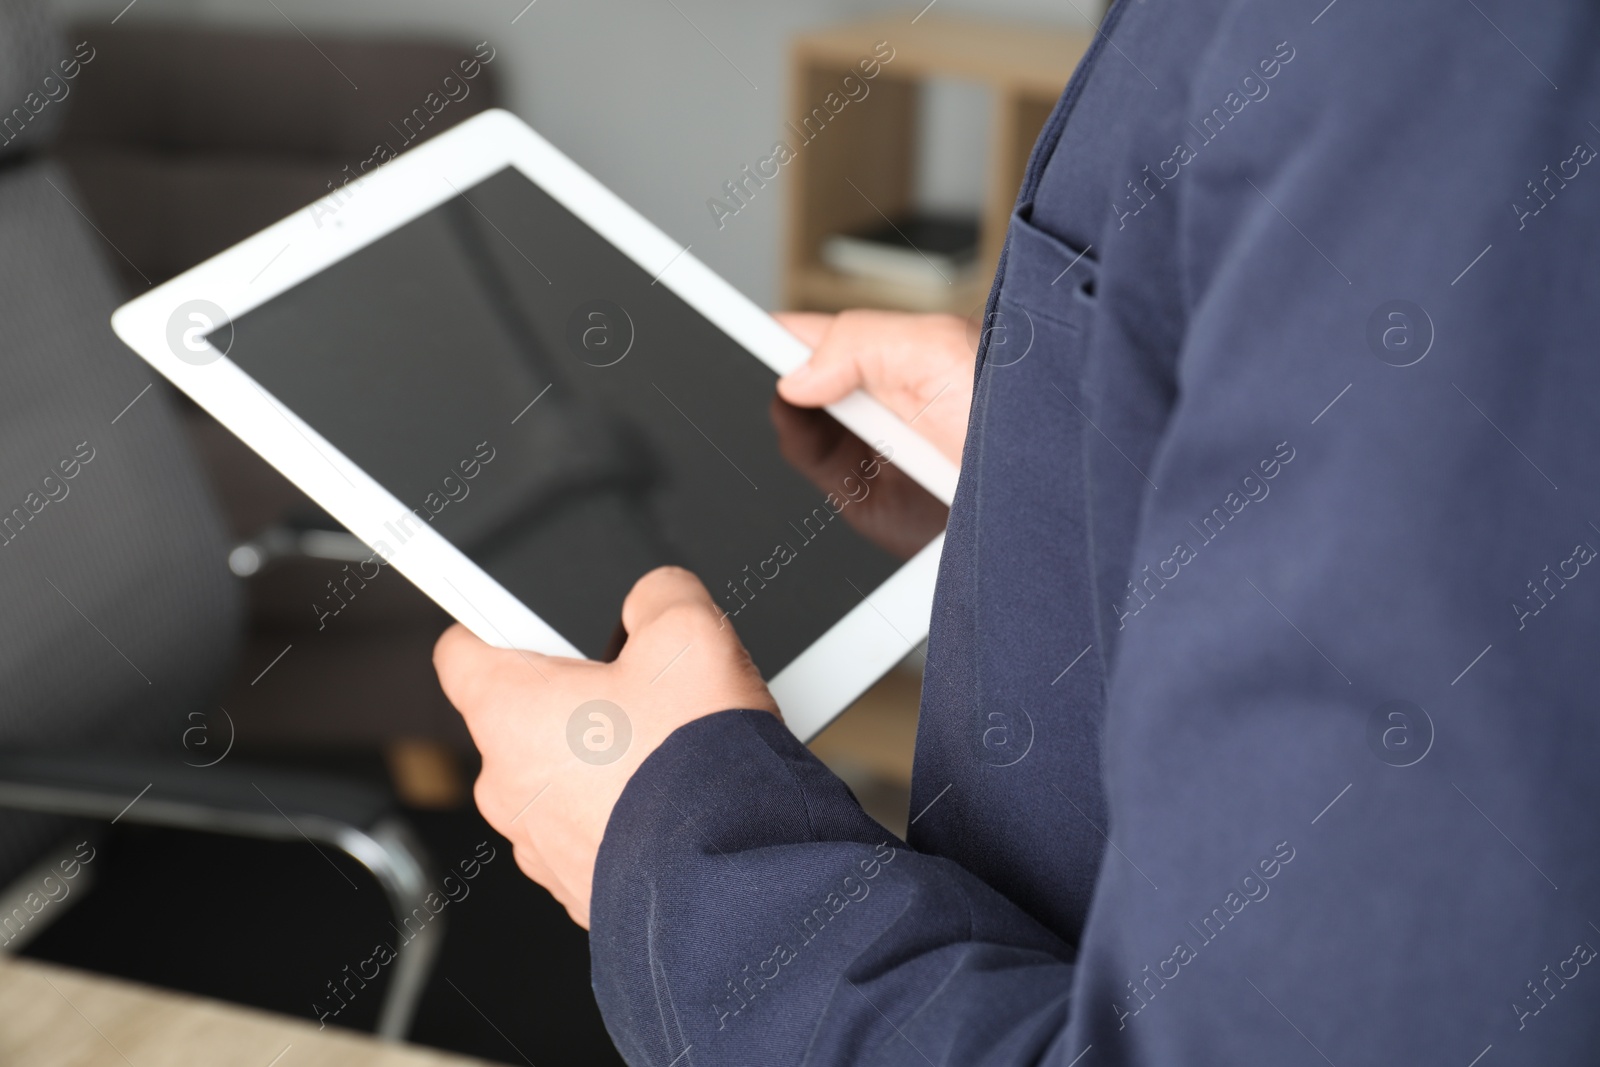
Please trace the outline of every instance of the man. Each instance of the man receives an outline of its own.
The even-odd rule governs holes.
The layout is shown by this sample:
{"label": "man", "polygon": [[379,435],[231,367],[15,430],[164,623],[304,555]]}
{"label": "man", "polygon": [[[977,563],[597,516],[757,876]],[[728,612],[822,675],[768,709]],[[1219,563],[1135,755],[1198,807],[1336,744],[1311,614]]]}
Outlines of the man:
{"label": "man", "polygon": [[[1598,8],[1568,1],[1126,0],[1115,5],[1042,135],[1021,192],[991,304],[929,640],[909,845],[885,839],[841,784],[786,733],[760,680],[695,578],[672,570],[645,576],[623,609],[630,641],[615,664],[577,663],[485,649],[457,627],[440,641],[440,676],[485,753],[477,800],[529,872],[590,927],[596,997],[631,1064],[1467,1064],[1592,1062],[1600,1028],[1600,791],[1595,696],[1600,690],[1600,537],[1596,245],[1600,230]],[[945,319],[790,318],[818,350],[810,372],[781,386],[791,401],[822,404],[859,383],[905,413],[961,373],[957,328]],[[561,736],[572,707],[602,696],[633,715],[633,749],[606,769],[574,761]],[[961,422],[941,399],[945,445]],[[683,660],[649,684],[687,639]]]}

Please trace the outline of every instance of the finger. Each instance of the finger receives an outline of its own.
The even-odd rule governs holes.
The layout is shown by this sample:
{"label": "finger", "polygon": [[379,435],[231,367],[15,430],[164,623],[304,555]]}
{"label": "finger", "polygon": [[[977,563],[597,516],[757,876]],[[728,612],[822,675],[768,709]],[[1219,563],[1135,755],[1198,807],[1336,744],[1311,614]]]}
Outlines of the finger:
{"label": "finger", "polygon": [[831,314],[812,312],[776,312],[773,316],[783,327],[810,347],[815,348],[821,343],[835,317]]}
{"label": "finger", "polygon": [[536,848],[519,845],[514,846],[514,858],[520,870],[531,880],[543,887],[567,912],[572,920],[585,929],[589,928],[587,906],[556,874]]}
{"label": "finger", "polygon": [[819,407],[840,400],[862,385],[863,373],[858,361],[858,346],[840,342],[837,329],[831,329],[816,348],[808,362],[778,381],[778,391],[788,402],[805,407]]}
{"label": "finger", "polygon": [[861,463],[874,455],[869,446],[822,410],[796,407],[774,396],[769,414],[777,434],[780,455],[825,494],[839,490],[841,478],[859,472]]}
{"label": "finger", "polygon": [[441,658],[452,659],[456,656],[475,653],[477,646],[488,647],[461,623],[455,623],[446,629],[436,643],[434,650],[434,660],[436,665]]}
{"label": "finger", "polygon": [[538,850],[533,847],[519,843],[514,845],[513,854],[516,864],[525,876],[543,887],[559,900],[565,902],[564,897],[568,895],[565,886]]}
{"label": "finger", "polygon": [[[808,475],[838,448],[841,437],[850,432],[825,412],[815,408],[803,408],[789,403],[775,394],[769,406],[769,417],[776,432],[780,454],[790,464]],[[833,486],[819,484],[818,488],[827,491]]]}
{"label": "finger", "polygon": [[709,615],[716,615],[716,610],[710,595],[699,578],[686,569],[668,566],[656,569],[641,577],[625,599],[622,610],[622,621],[629,634],[635,634],[668,611],[680,607],[702,610]]}
{"label": "finger", "polygon": [[483,664],[490,647],[459,622],[447,628],[436,643],[433,652],[433,663],[441,684],[447,695],[457,688],[460,681],[476,672]]}
{"label": "finger", "polygon": [[521,668],[547,680],[552,668],[549,657],[530,651],[501,649],[487,644],[458,622],[446,630],[435,644],[433,661],[441,688],[459,711],[474,703],[474,694],[479,686],[489,683],[499,669],[512,662],[521,661]]}

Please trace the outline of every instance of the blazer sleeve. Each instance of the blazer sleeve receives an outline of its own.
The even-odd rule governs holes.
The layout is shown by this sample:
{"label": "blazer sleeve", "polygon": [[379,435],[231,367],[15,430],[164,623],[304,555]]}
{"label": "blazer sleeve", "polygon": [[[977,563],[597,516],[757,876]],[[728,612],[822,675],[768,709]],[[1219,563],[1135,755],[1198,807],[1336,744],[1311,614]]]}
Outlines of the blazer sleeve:
{"label": "blazer sleeve", "polygon": [[1036,1063],[1065,1027],[1072,970],[1066,945],[953,862],[913,852],[867,817],[848,790],[772,715],[757,711],[726,711],[681,727],[635,772],[611,819],[599,856],[591,912],[594,991],[614,1040],[633,1067],[801,1064]]}

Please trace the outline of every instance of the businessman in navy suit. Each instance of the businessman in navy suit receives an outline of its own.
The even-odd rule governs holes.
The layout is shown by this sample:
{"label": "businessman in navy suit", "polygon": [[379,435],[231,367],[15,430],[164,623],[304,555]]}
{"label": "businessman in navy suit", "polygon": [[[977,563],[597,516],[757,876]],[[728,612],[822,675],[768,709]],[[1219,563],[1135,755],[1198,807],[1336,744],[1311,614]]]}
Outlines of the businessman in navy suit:
{"label": "businessman in navy suit", "polygon": [[[591,929],[594,989],[618,1048],[636,1065],[1567,1064],[1594,1063],[1600,1047],[1600,654],[1600,418],[1600,165],[1600,8],[1574,0],[1119,0],[1043,131],[1020,191],[975,368],[959,322],[879,313],[787,319],[817,350],[809,370],[782,383],[791,402],[820,405],[860,384],[906,415],[957,379],[918,425],[962,462],[928,644],[909,842],[890,839],[774,716],[772,699],[696,579],[667,570],[643,578],[623,612],[630,641],[615,664],[520,659],[452,630],[439,643],[439,673],[486,754],[477,799],[527,870]],[[599,769],[572,759],[560,731],[573,706],[598,696],[638,709],[628,756]],[[694,642],[677,669],[648,684],[687,636]]]}

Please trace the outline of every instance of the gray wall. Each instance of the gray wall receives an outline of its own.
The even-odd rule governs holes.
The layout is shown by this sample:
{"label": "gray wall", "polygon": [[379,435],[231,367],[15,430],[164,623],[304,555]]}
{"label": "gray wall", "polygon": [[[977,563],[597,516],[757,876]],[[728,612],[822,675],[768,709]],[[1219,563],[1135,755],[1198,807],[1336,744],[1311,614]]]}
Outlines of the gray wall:
{"label": "gray wall", "polygon": [[[580,164],[764,307],[777,300],[783,191],[773,186],[719,230],[705,204],[744,165],[765,156],[788,114],[785,51],[791,34],[810,27],[903,10],[905,5],[871,0],[791,0],[785,3],[740,4],[727,0],[538,0],[524,12],[523,0],[153,0],[139,0],[120,17],[130,23],[178,19],[292,32],[285,17],[306,34],[431,34],[491,42],[508,105]],[[984,144],[984,96],[969,87],[940,85],[931,94],[923,147],[924,200],[944,207],[978,200],[982,155],[969,147]],[[1082,28],[1101,14],[1102,0],[939,0],[934,11]],[[113,18],[128,0],[63,0],[62,9],[70,15]]]}

